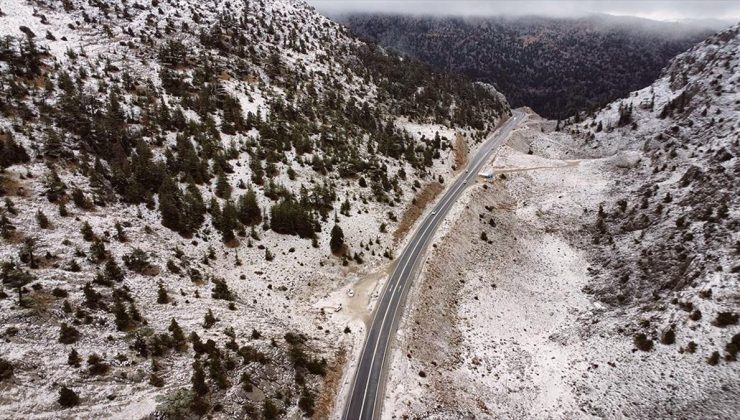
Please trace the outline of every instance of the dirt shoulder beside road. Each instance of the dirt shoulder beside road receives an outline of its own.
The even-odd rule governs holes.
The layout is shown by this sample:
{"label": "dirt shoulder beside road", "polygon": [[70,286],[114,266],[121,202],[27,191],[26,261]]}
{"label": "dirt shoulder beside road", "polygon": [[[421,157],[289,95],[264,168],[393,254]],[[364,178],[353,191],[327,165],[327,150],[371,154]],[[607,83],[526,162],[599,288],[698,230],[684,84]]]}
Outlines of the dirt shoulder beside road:
{"label": "dirt shoulder beside road", "polygon": [[[570,326],[576,324],[579,312],[588,309],[589,302],[580,290],[586,280],[585,260],[561,237],[562,219],[553,226],[538,215],[543,206],[559,206],[565,200],[552,185],[534,185],[531,173],[509,173],[506,181],[498,179],[492,184],[480,184],[472,187],[460,204],[459,215],[451,223],[429,258],[413,297],[409,316],[401,329],[402,338],[393,363],[391,379],[386,417],[400,417],[406,414],[443,418],[475,416],[534,417],[560,412],[575,412],[574,400],[566,383],[558,385],[569,361],[560,340],[552,340],[551,336],[576,334]],[[500,156],[507,160],[513,154],[520,158],[527,155],[505,147]],[[574,195],[581,187],[571,181]],[[556,171],[579,171],[572,166]]]}
{"label": "dirt shoulder beside road", "polygon": [[[382,418],[454,419],[459,418],[505,418],[680,417],[731,418],[737,387],[732,365],[708,366],[701,355],[682,350],[690,337],[680,337],[675,345],[656,344],[651,353],[636,351],[627,325],[642,320],[640,309],[609,310],[584,292],[592,265],[582,227],[594,221],[601,202],[608,201],[619,181],[615,157],[579,156],[569,136],[554,132],[539,118],[531,118],[526,128],[517,130],[489,168],[506,175],[490,184],[479,183],[466,191],[443,225],[418,280],[414,283],[393,354]],[[721,339],[717,332],[707,331],[711,341]]]}

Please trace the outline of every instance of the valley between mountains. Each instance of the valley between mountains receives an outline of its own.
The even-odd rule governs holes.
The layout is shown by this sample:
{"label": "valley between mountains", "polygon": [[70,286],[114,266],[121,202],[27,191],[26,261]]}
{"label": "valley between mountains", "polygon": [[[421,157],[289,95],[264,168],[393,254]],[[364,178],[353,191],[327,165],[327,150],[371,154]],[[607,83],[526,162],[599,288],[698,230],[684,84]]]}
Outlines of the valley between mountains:
{"label": "valley between mountains", "polygon": [[[506,98],[491,85],[452,74],[361,40],[301,0],[228,1],[224,0],[6,0],[0,8],[0,418],[158,418],[344,419],[366,336],[398,260],[419,227],[434,219],[445,193],[466,181],[419,258],[388,345],[374,418],[732,418],[738,410],[739,289],[738,158],[740,151],[740,26],[710,36],[671,60],[654,83],[598,109],[553,122],[525,107],[512,110]],[[501,127],[512,128],[478,172],[465,170]]]}

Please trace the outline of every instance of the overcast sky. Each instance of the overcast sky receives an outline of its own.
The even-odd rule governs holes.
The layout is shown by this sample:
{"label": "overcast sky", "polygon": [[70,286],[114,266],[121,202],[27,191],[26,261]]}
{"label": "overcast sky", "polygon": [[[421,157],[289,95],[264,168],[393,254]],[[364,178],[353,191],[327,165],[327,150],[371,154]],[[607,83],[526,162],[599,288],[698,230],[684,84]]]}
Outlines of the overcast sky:
{"label": "overcast sky", "polygon": [[321,12],[328,14],[339,14],[349,12],[374,12],[420,14],[434,14],[476,16],[507,15],[528,15],[579,16],[595,13],[605,13],[617,15],[627,15],[660,20],[672,21],[686,19],[718,19],[736,21],[740,21],[740,0],[686,0],[614,0],[508,0],[341,0],[306,0]]}

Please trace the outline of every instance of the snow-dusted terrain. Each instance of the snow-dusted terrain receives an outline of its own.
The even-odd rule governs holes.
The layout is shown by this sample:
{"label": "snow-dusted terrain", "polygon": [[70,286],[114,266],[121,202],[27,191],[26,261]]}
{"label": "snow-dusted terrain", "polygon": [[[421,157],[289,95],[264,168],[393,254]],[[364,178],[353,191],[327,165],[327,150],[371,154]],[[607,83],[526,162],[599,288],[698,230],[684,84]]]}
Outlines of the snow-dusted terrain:
{"label": "snow-dusted terrain", "polygon": [[[4,0],[0,8],[0,418],[334,418],[339,415],[370,314],[392,262],[428,201],[461,169],[455,166],[510,112],[505,99],[491,87],[441,73],[358,40],[300,0],[231,1],[219,0]],[[531,114],[489,165],[496,179],[471,185],[442,227],[413,291],[394,355],[383,418],[732,418],[738,411],[738,242],[738,191],[740,44],[737,25],[675,58],[655,83],[595,113],[556,123]]]}
{"label": "snow-dusted terrain", "polygon": [[736,356],[740,344],[738,267],[738,154],[740,150],[740,62],[740,27],[735,26],[677,57],[653,85],[612,104],[592,116],[569,120],[562,128],[531,113],[527,125],[517,130],[490,164],[496,180],[472,186],[442,231],[412,294],[393,359],[383,418],[736,418],[740,393]]}
{"label": "snow-dusted terrain", "polygon": [[[471,148],[510,111],[499,93],[456,77],[435,74],[420,64],[392,56],[348,36],[343,28],[320,15],[302,1],[147,0],[134,2],[10,0],[0,3],[0,158],[1,227],[0,252],[4,290],[0,305],[0,418],[114,417],[137,418],[155,414],[179,419],[193,414],[224,418],[327,417],[334,407],[337,388],[361,341],[373,296],[401,242],[393,236],[406,209],[424,185],[453,175],[453,138],[462,136]],[[334,224],[342,228],[343,244],[335,253],[329,248]],[[275,207],[293,205],[279,229]],[[256,213],[244,204],[253,190]]]}

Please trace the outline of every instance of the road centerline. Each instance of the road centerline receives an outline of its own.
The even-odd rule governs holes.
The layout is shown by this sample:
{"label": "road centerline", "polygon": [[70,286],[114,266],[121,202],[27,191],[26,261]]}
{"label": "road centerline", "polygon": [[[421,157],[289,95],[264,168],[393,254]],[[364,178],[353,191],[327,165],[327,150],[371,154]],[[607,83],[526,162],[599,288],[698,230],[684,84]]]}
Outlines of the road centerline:
{"label": "road centerline", "polygon": [[[490,136],[466,167],[466,171],[452,183],[451,187],[423,220],[402,252],[397,265],[390,277],[376,308],[355,372],[353,381],[342,418],[348,420],[371,420],[377,417],[378,395],[382,387],[386,357],[393,339],[393,330],[398,320],[398,310],[404,306],[404,298],[408,285],[412,283],[414,271],[425,255],[435,233],[451,208],[468,185],[467,181],[473,179],[476,173],[510,134],[514,127],[520,123],[519,118],[524,115],[521,110],[514,110],[511,119]],[[372,395],[372,405],[368,400]]]}

